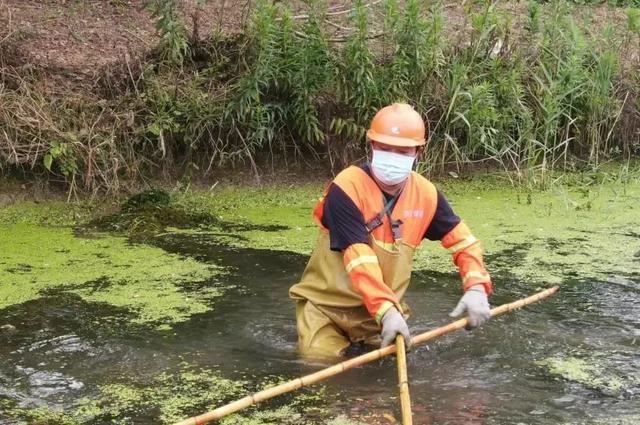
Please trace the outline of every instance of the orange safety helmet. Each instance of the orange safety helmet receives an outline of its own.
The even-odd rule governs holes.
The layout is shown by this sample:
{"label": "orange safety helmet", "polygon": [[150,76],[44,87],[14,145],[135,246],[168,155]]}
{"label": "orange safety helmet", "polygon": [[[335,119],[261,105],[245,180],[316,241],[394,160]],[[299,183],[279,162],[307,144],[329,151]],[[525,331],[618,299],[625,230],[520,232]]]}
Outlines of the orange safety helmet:
{"label": "orange safety helmet", "polygon": [[415,111],[412,106],[402,103],[393,103],[393,104],[382,108],[376,113],[366,134],[368,139],[387,145],[404,147],[423,146],[426,144],[426,137],[425,124],[420,114]]}

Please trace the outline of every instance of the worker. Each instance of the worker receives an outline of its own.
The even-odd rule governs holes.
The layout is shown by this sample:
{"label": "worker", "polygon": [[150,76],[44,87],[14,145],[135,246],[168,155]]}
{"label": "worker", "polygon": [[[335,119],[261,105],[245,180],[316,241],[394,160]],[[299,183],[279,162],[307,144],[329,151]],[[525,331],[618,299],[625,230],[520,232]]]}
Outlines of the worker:
{"label": "worker", "polygon": [[468,227],[454,212],[442,193],[428,180],[411,169],[427,143],[424,119],[408,104],[395,103],[380,109],[374,117],[366,134],[371,145],[372,157],[370,163],[346,168],[335,177],[316,206],[313,215],[319,227],[319,234],[315,248],[299,282],[290,288],[289,295],[295,300],[299,351],[306,356],[340,356],[354,343],[385,346],[391,344],[399,333],[410,344],[410,334],[406,321],[409,312],[402,299],[409,284],[414,253],[423,239],[438,240],[450,252],[462,278],[463,295],[451,314],[452,318],[468,313],[469,328],[480,326],[490,318],[488,298],[492,291],[491,279],[485,268],[481,243],[473,236]]}

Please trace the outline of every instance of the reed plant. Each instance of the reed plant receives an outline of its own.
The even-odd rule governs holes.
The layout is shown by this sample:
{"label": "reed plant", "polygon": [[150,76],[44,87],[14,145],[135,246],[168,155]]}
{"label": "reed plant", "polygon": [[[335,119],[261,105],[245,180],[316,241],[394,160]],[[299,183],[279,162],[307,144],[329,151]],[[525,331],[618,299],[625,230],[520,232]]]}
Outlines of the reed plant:
{"label": "reed plant", "polygon": [[267,1],[262,1],[258,5],[246,33],[246,42],[242,54],[246,62],[239,67],[239,78],[230,82],[231,97],[220,117],[219,127],[224,129],[222,136],[225,140],[238,146],[237,155],[249,159],[255,169],[254,153],[267,151],[272,160],[277,154],[286,161],[289,154],[300,155],[313,151],[313,146],[324,142],[325,135],[318,109],[321,103],[320,96],[330,81],[333,59],[326,37],[320,24],[321,11],[312,11],[308,19],[302,24],[293,21],[290,10],[281,9]]}
{"label": "reed plant", "polygon": [[[127,68],[125,90],[105,96],[98,92],[79,97],[49,96],[39,88],[37,76],[27,76],[17,67],[2,64],[0,90],[0,171],[21,169],[66,181],[71,189],[118,190],[122,181],[139,179],[146,174],[163,169],[168,175],[197,169],[206,174],[219,167],[247,163],[257,176],[262,168],[312,159],[324,161],[335,171],[364,155],[366,127],[378,108],[395,101],[411,103],[429,121],[430,143],[418,167],[422,173],[437,173],[483,165],[510,170],[525,182],[546,182],[550,171],[592,168],[618,155],[640,154],[639,107],[640,90],[639,59],[632,59],[640,46],[640,12],[629,8],[626,29],[609,24],[594,32],[590,21],[575,21],[572,5],[557,0],[548,5],[530,0],[525,16],[516,16],[493,1],[469,2],[463,9],[461,28],[451,33],[441,3],[435,2],[426,7],[420,0],[385,0],[372,4],[358,0],[337,24],[323,1],[309,1],[305,14],[295,14],[285,3],[260,0],[254,4],[250,21],[239,35],[216,34],[194,46],[177,14],[175,0],[155,0],[150,4],[161,37],[158,51],[134,72]],[[328,35],[337,27],[342,35]]]}

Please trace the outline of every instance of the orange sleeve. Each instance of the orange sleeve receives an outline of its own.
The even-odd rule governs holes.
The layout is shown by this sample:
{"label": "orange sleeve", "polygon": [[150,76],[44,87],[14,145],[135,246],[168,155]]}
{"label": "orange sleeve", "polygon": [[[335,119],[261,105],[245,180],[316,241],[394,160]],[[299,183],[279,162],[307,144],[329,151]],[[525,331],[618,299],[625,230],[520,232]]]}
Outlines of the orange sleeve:
{"label": "orange sleeve", "polygon": [[357,243],[351,245],[344,250],[343,259],[346,270],[353,288],[358,293],[363,297],[364,304],[368,311],[375,319],[378,324],[383,316],[390,307],[394,306],[401,312],[402,312],[399,302],[393,291],[384,283],[382,274],[377,257],[372,249],[369,245],[361,243]]}
{"label": "orange sleeve", "polygon": [[492,293],[492,285],[490,276],[485,267],[483,260],[483,249],[480,241],[473,236],[467,226],[464,222],[461,222],[442,238],[441,242],[443,247],[449,250],[452,254],[454,264],[458,267],[462,280],[464,292],[474,285],[482,284],[488,296]]}

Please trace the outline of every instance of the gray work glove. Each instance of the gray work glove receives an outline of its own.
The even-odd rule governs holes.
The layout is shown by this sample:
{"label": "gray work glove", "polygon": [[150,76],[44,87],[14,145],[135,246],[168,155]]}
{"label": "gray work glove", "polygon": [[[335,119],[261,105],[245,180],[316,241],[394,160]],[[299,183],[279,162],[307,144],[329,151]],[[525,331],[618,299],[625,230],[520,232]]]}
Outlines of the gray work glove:
{"label": "gray work glove", "polygon": [[490,317],[490,308],[485,290],[483,285],[475,285],[466,291],[454,309],[450,314],[450,317],[458,317],[467,311],[468,315],[468,324],[465,329],[472,329],[482,325],[488,321]]}
{"label": "gray work glove", "polygon": [[381,321],[382,326],[382,330],[381,334],[382,338],[381,347],[385,347],[395,342],[396,335],[401,334],[404,338],[407,349],[411,343],[411,336],[406,322],[401,313],[394,307],[390,307],[385,313]]}

